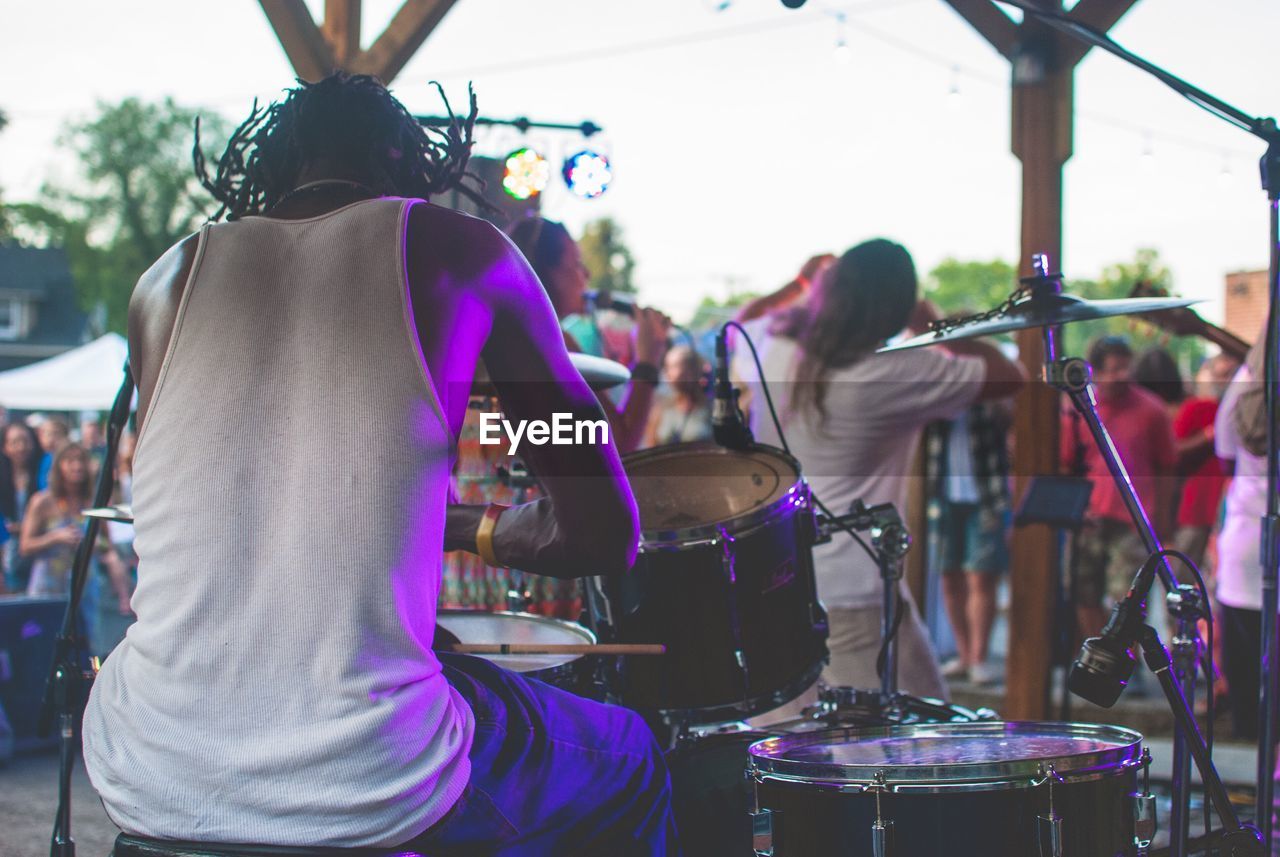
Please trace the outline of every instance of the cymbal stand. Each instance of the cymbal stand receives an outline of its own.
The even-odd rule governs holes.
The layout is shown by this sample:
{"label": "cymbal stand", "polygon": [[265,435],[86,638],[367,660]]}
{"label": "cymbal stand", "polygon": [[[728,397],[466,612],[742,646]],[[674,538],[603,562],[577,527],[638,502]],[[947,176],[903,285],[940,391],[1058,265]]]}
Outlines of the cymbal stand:
{"label": "cymbal stand", "polygon": [[[1058,356],[1057,329],[1046,325],[1044,331],[1044,381],[1066,395],[1088,428],[1148,554],[1162,551],[1163,547],[1147,515],[1130,477],[1097,410],[1097,401],[1092,383],[1092,367],[1084,359]],[[1199,650],[1198,620],[1205,617],[1205,607],[1192,587],[1181,585],[1162,556],[1155,569],[1167,593],[1170,613],[1178,619],[1170,678],[1179,690],[1183,705],[1192,705]],[[1175,717],[1172,769],[1171,855],[1185,857],[1189,832],[1190,778],[1191,757],[1186,718]],[[1031,301],[1053,299],[1062,292],[1061,274],[1050,274],[1047,255],[1037,254],[1032,258],[1037,274],[1020,282],[1031,291]],[[1176,709],[1177,705],[1170,696],[1171,705]],[[1195,729],[1193,717],[1189,721]]]}
{"label": "cymbal stand", "polygon": [[[88,653],[79,615],[82,594],[88,579],[90,564],[102,519],[90,516],[73,561],[68,602],[55,650],[38,723],[39,733],[43,736],[50,734],[56,714],[60,741],[59,798],[50,851],[51,857],[75,857],[76,849],[71,833],[71,778],[78,747],[76,723],[95,673],[83,669]],[[119,440],[129,416],[135,384],[128,363],[124,367],[124,378],[113,404],[107,428],[107,446],[94,497],[94,507],[109,505],[115,481],[115,463]]]}

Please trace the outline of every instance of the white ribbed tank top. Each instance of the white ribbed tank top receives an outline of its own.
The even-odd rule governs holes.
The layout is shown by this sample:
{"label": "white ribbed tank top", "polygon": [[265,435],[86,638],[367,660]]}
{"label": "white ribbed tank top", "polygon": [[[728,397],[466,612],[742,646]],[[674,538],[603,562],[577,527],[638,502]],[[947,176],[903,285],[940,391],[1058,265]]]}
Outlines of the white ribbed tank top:
{"label": "white ribbed tank top", "polygon": [[137,446],[133,500],[140,581],[132,603],[139,619],[102,667],[84,718],[87,769],[113,820],[127,831],[159,837],[238,843],[351,846],[395,845],[425,831],[452,807],[468,782],[473,719],[469,708],[446,681],[431,647],[439,586],[451,438],[417,338],[405,273],[406,217],[414,201],[385,199],[357,203],[317,217],[288,221],[254,217],[204,228],[164,363]]}

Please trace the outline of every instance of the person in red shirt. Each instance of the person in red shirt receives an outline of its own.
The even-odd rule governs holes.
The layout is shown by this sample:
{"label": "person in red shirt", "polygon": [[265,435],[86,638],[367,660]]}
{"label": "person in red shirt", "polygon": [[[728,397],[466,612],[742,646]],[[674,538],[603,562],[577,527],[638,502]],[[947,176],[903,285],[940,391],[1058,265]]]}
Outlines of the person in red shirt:
{"label": "person in red shirt", "polygon": [[[1059,453],[1065,470],[1091,478],[1093,491],[1084,526],[1072,541],[1070,563],[1078,629],[1085,637],[1097,634],[1105,623],[1104,598],[1120,599],[1147,555],[1122,498],[1083,420],[1071,410],[1063,414]],[[1092,366],[1100,416],[1157,533],[1171,533],[1173,514],[1168,480],[1175,476],[1177,463],[1171,420],[1163,402],[1156,396],[1132,382],[1133,351],[1123,338],[1107,336],[1093,342],[1087,357]]]}
{"label": "person in red shirt", "polygon": [[1218,520],[1221,500],[1227,476],[1214,451],[1214,424],[1221,397],[1231,376],[1239,366],[1239,361],[1221,354],[1205,361],[1197,377],[1198,395],[1183,400],[1173,424],[1179,461],[1179,470],[1184,478],[1177,514],[1177,529],[1174,545],[1200,566],[1205,560],[1210,533]]}

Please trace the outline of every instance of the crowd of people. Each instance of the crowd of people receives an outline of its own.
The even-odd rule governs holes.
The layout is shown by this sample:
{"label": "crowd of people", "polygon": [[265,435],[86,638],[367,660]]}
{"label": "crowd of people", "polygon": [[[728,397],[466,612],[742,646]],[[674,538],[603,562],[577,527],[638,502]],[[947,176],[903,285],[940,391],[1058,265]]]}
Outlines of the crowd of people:
{"label": "crowd of people", "polygon": [[[0,452],[0,510],[4,523],[0,560],[3,564],[3,593],[60,599],[68,597],[75,554],[84,534],[84,510],[91,507],[98,475],[107,451],[102,425],[92,418],[81,421],[76,440],[63,417],[36,415],[28,419],[4,422]],[[100,628],[99,609],[107,609],[124,618],[133,616],[130,603],[137,565],[132,545],[132,526],[108,521],[93,549],[89,578],[82,603],[83,628],[95,654],[105,655],[118,640],[125,626],[117,621],[110,630]],[[133,436],[127,435],[117,455],[117,479],[113,502],[128,503]]]}
{"label": "crowd of people", "polygon": [[[736,314],[760,353],[764,377],[776,394],[787,439],[816,494],[835,509],[857,499],[906,505],[916,451],[922,449],[931,567],[937,574],[954,654],[940,663],[915,607],[900,632],[904,689],[944,697],[947,679],[994,685],[1004,677],[991,648],[1001,581],[1009,572],[1013,506],[1012,397],[1026,380],[1019,364],[998,345],[978,341],[867,358],[884,341],[925,331],[942,313],[920,296],[911,258],[901,246],[879,240],[858,245],[843,256],[815,255],[782,288],[746,303]],[[1125,337],[1101,336],[1089,345],[1099,412],[1162,541],[1190,556],[1216,587],[1222,673],[1215,678],[1218,697],[1231,701],[1236,733],[1245,738],[1255,731],[1257,592],[1242,598],[1241,575],[1253,580],[1253,565],[1240,561],[1239,515],[1231,516],[1230,466],[1241,450],[1216,434],[1219,406],[1241,361],[1221,352],[1203,360],[1190,384],[1167,348],[1155,346],[1136,354]],[[548,289],[570,347],[629,364],[634,379],[616,405],[605,395],[606,411],[622,451],[711,439],[710,364],[657,310],[639,308],[631,324],[600,323],[581,299],[588,279],[575,243],[562,225],[538,217],[519,221],[510,233]],[[1060,430],[1060,469],[1092,482],[1085,522],[1063,542],[1067,588],[1078,640],[1099,633],[1112,603],[1123,595],[1147,554],[1102,458],[1078,414],[1064,400]],[[832,619],[827,683],[872,687],[880,627],[880,581],[868,560],[840,537],[814,550],[820,591]],[[512,606],[511,593],[522,586],[523,607],[572,619],[581,607],[564,580],[548,585],[502,569],[483,570],[495,581],[486,607]],[[733,367],[757,440],[780,446],[782,439],[760,401],[760,375],[747,348],[736,346]],[[490,465],[488,500],[509,499]],[[474,569],[477,558],[459,554]]]}
{"label": "crowd of people", "polygon": [[[932,569],[938,574],[954,654],[940,663],[914,604],[901,631],[903,688],[923,695],[946,696],[946,679],[993,685],[1003,677],[991,648],[1001,580],[1009,572],[1012,517],[1012,396],[1026,379],[1018,364],[996,345],[978,341],[867,358],[885,340],[922,332],[942,314],[919,294],[910,256],[898,245],[880,240],[863,243],[843,256],[815,255],[782,288],[744,305],[736,314],[761,354],[763,376],[780,394],[783,429],[817,495],[830,504],[892,502],[904,508],[913,472],[923,473]],[[1233,460],[1252,455],[1230,431],[1220,434],[1219,406],[1241,364],[1225,353],[1208,357],[1188,385],[1169,351],[1155,346],[1137,355],[1122,337],[1103,336],[1090,346],[1099,411],[1161,538],[1191,557],[1215,583],[1220,633],[1218,695],[1230,701],[1237,733],[1244,738],[1256,732],[1256,645],[1259,627],[1251,515],[1260,502],[1240,483],[1228,493]],[[536,216],[519,221],[509,233],[545,287],[564,331],[565,347],[626,362],[633,378],[622,393],[599,394],[618,447],[624,453],[654,446],[711,440],[710,363],[660,310],[639,306],[630,318],[601,320],[584,298],[589,278],[576,243],[562,224]],[[0,477],[5,592],[63,598],[106,444],[102,425],[83,419],[75,442],[64,418],[36,416],[4,424]],[[1060,438],[1062,471],[1088,478],[1093,487],[1085,522],[1067,541],[1064,559],[1078,638],[1098,633],[1110,604],[1124,593],[1146,553],[1103,461],[1077,414],[1063,404]],[[839,537],[814,551],[822,597],[833,618],[827,683],[871,687],[879,632],[880,582],[874,570]],[[577,582],[490,565],[472,552],[446,553],[440,606],[453,609],[522,610],[575,620],[583,609]],[[521,502],[538,496],[537,479],[511,472],[506,445],[480,445],[477,414],[501,407],[493,397],[474,397],[459,435],[451,496],[461,503]],[[102,587],[109,590],[112,608],[127,618],[136,570],[131,525],[112,521],[103,528],[86,597],[86,623],[92,629]],[[747,348],[735,343],[733,368],[758,441],[782,443],[766,410],[758,407],[761,377]],[[121,437],[114,502],[131,501],[133,433]],[[922,472],[911,466],[918,449],[925,456]],[[103,655],[119,640],[117,635],[101,645]]]}

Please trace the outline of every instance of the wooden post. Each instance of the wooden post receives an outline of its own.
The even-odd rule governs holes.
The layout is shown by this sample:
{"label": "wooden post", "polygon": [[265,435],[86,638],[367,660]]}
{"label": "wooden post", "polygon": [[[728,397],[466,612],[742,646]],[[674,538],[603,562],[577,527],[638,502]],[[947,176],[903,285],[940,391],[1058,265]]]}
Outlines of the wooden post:
{"label": "wooden post", "polygon": [[[989,0],[945,0],[1012,65],[1012,150],[1022,164],[1022,191],[1020,273],[1025,276],[1032,274],[1031,257],[1038,253],[1048,253],[1052,268],[1061,271],[1063,166],[1072,154],[1073,124],[1073,72],[1089,47],[1044,26],[1028,15],[1018,25]],[[1012,550],[1011,602],[1004,716],[1010,719],[1044,719],[1049,713],[1052,611],[1059,561],[1057,535],[1044,525],[1035,525],[1014,531]],[[1042,333],[1037,330],[1018,333],[1019,357],[1034,380],[1017,398],[1015,413],[1016,497],[1021,497],[1030,476],[1058,472],[1059,400],[1056,391],[1039,381],[1044,356]],[[1079,0],[1068,15],[1077,21],[1106,32],[1137,0]],[[1040,0],[1045,9],[1062,10],[1062,0]]]}
{"label": "wooden post", "polygon": [[[1022,165],[1022,191],[1020,275],[1031,275],[1033,254],[1048,253],[1052,269],[1061,271],[1063,166],[1072,154],[1073,68],[1063,67],[1054,53],[1055,41],[1025,24],[1013,57],[1012,148]],[[1006,665],[1007,689],[1003,714],[1010,719],[1045,719],[1049,713],[1053,607],[1060,560],[1057,534],[1044,524],[1016,529],[1012,539],[1011,609],[1009,617],[1009,644]],[[1035,379],[1019,395],[1015,408],[1016,462],[1015,497],[1021,497],[1030,476],[1058,472],[1059,399],[1057,391]],[[1017,338],[1021,360],[1032,379],[1041,378],[1044,350],[1041,330],[1020,331]]]}

